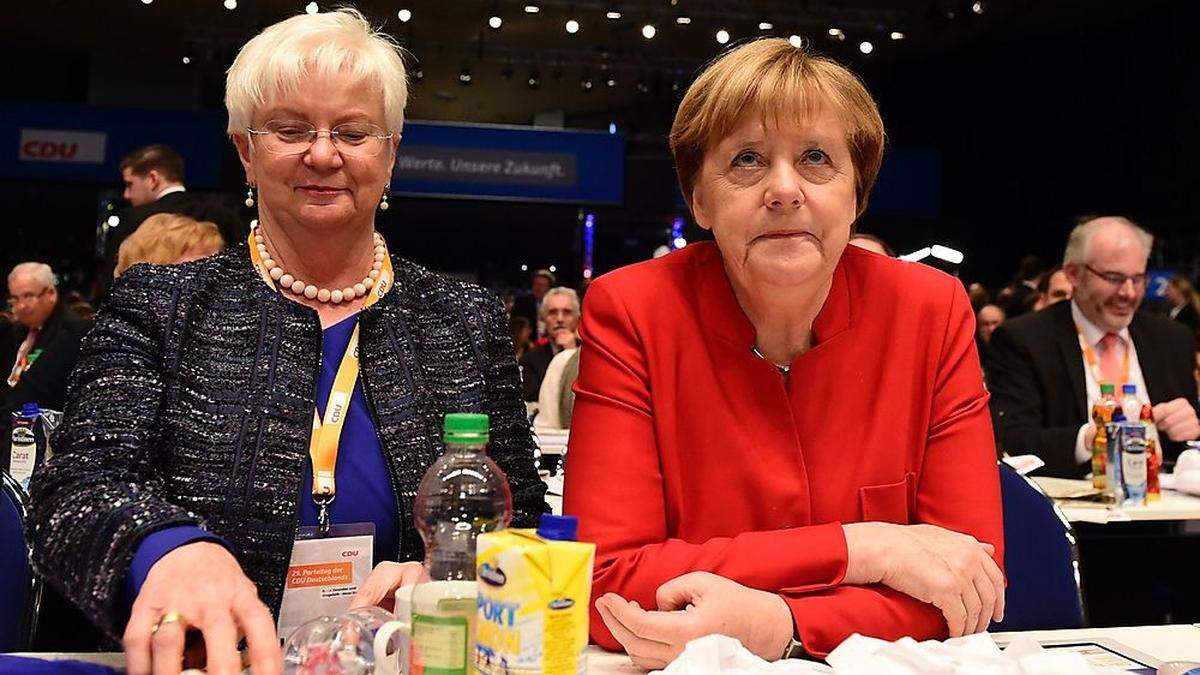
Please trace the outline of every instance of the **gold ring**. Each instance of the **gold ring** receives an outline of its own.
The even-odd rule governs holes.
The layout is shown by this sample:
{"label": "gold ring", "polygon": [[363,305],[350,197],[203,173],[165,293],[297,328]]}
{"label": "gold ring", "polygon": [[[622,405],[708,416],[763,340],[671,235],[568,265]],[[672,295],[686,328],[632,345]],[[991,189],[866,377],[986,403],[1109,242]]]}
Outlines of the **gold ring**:
{"label": "gold ring", "polygon": [[172,610],[164,613],[160,619],[154,625],[152,629],[152,634],[156,634],[162,626],[173,623],[179,623],[184,621],[182,614],[177,611]]}

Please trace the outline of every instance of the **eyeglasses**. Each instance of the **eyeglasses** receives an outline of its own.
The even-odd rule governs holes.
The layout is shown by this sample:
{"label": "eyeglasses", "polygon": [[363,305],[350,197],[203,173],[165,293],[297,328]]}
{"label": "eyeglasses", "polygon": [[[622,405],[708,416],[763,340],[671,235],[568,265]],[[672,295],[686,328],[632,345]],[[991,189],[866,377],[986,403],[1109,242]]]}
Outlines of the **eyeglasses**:
{"label": "eyeglasses", "polygon": [[309,150],[319,137],[327,135],[338,151],[345,155],[359,157],[370,157],[378,155],[389,141],[396,135],[370,123],[354,122],[340,124],[328,130],[318,129],[310,123],[299,120],[272,120],[265,123],[262,129],[246,128],[248,134],[259,139],[261,146],[270,153],[283,156],[301,155]]}
{"label": "eyeglasses", "polygon": [[14,307],[18,305],[28,304],[44,296],[50,289],[49,286],[36,293],[27,293],[8,297],[7,302],[9,307]]}
{"label": "eyeglasses", "polygon": [[1148,277],[1145,273],[1134,275],[1126,275],[1116,272],[1102,272],[1093,268],[1089,265],[1083,265],[1087,270],[1096,276],[1099,277],[1109,284],[1115,287],[1121,287],[1128,281],[1132,282],[1135,288],[1143,288],[1146,286]]}

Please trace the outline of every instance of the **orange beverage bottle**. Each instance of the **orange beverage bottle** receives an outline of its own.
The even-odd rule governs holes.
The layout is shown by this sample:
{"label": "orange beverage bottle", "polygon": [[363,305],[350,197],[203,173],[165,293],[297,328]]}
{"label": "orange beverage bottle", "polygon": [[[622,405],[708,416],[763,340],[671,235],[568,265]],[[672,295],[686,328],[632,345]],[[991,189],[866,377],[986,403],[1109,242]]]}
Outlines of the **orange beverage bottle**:
{"label": "orange beverage bottle", "polygon": [[1140,413],[1140,422],[1145,426],[1147,443],[1147,486],[1146,503],[1158,502],[1161,498],[1161,490],[1159,476],[1162,464],[1162,456],[1156,427],[1153,418],[1151,405],[1147,403],[1142,405]]}

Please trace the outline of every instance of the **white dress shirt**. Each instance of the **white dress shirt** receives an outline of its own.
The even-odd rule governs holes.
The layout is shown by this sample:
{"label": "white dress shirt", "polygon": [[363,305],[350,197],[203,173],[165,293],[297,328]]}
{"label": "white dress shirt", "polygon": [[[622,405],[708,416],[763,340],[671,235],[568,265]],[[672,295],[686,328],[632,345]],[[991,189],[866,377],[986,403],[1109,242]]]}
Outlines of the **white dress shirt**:
{"label": "white dress shirt", "polygon": [[181,185],[176,185],[164,189],[157,194],[154,201],[156,201],[166,195],[177,192],[185,192],[186,190],[185,186]]}
{"label": "white dress shirt", "polygon": [[[1150,402],[1135,346],[1127,327],[1116,334],[1122,339],[1118,346],[1118,361],[1123,361],[1125,348],[1129,350],[1129,382],[1137,387],[1136,398],[1143,404]],[[1095,351],[1098,358],[1102,358],[1102,347],[1100,343],[1106,332],[1087,319],[1074,300],[1070,300],[1072,317],[1081,330],[1085,340]],[[1099,384],[1081,349],[1080,357],[1083,365],[1087,403],[1087,409],[1089,417],[1092,407],[1100,398]],[[1078,463],[1091,462],[1091,448],[1085,446],[1084,442],[1086,431],[1090,423],[1090,419],[1079,429],[1075,446],[1075,457]],[[1119,403],[1124,398],[1119,383],[1115,393]]]}

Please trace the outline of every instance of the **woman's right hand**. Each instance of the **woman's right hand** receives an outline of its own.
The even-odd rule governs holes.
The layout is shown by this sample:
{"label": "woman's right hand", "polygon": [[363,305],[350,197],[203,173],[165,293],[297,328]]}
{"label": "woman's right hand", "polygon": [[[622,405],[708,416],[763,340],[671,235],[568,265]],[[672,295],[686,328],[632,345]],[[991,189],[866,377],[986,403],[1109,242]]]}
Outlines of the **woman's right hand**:
{"label": "woman's right hand", "polygon": [[1003,574],[991,556],[995,550],[991,544],[981,542],[970,536],[929,524],[905,525],[877,522],[843,524],[847,547],[848,563],[844,583],[858,585],[879,583],[939,608],[945,616],[951,637],[986,631],[990,621],[1003,619],[1005,602]]}
{"label": "woman's right hand", "polygon": [[[127,672],[131,675],[175,675],[181,672],[186,632],[189,626],[203,633],[207,661],[206,672],[217,675],[236,675],[243,669],[237,645],[243,634],[247,641],[252,671],[257,675],[274,675],[282,672],[282,656],[277,640],[274,621],[267,607],[259,600],[256,587],[245,575],[234,556],[222,545],[211,542],[195,542],[172,550],[152,566],[134,603],[123,638]],[[175,612],[183,618],[177,622],[159,623],[168,612]]]}

